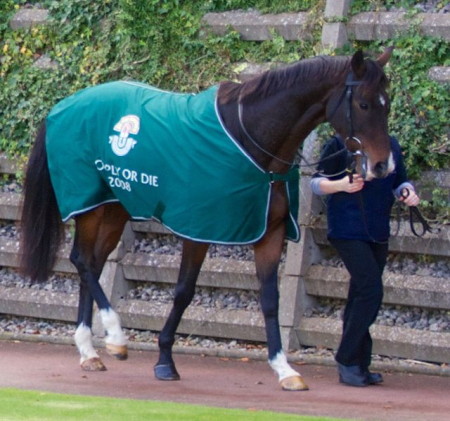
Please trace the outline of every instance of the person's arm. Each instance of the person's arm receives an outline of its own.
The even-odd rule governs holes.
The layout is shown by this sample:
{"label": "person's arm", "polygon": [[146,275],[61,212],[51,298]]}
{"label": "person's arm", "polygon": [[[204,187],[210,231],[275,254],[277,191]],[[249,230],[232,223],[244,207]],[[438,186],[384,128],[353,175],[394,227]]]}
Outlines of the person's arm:
{"label": "person's arm", "polygon": [[[394,193],[397,199],[402,202],[406,204],[408,206],[416,206],[420,203],[420,199],[415,190],[413,185],[412,184],[408,182],[404,182],[398,187],[397,188]],[[403,193],[403,189],[407,189],[408,193],[404,194]]]}
{"label": "person's arm", "polygon": [[[317,167],[317,171],[313,176],[310,183],[313,193],[320,195],[332,194],[341,191],[346,191],[359,189],[360,180],[354,186],[350,186],[351,184],[348,175],[338,179],[325,176],[328,174],[332,175],[333,174],[340,173],[345,169],[346,161],[346,156],[344,146],[340,140],[336,137],[333,137],[324,144],[320,157],[320,161]],[[329,158],[331,155],[332,159]]]}
{"label": "person's arm", "polygon": [[[396,198],[404,203],[408,206],[417,206],[421,200],[418,196],[412,183],[408,181],[406,168],[404,163],[403,156],[401,152],[400,146],[395,138],[392,138],[392,148],[397,149],[396,154],[396,178],[394,194]],[[402,194],[403,190],[406,189],[408,193]]]}
{"label": "person's arm", "polygon": [[350,182],[350,177],[346,176],[341,179],[335,180],[331,180],[325,177],[316,177],[311,180],[311,187],[313,192],[318,195],[325,195],[340,192],[354,193],[360,191],[364,186],[364,181],[360,174],[353,174],[353,182]]}

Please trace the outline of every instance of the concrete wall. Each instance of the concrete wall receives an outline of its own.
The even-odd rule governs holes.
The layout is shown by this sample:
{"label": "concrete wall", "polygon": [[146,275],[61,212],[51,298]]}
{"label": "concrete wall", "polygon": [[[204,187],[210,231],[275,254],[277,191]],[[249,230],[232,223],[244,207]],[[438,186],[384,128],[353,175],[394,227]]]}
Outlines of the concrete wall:
{"label": "concrete wall", "polygon": [[[327,246],[325,235],[325,221],[319,216],[320,205],[309,189],[309,175],[307,171],[301,177],[301,221],[302,239],[300,243],[288,243],[285,263],[280,272],[281,309],[280,318],[286,348],[295,349],[302,345],[335,347],[340,335],[340,321],[321,318],[306,318],[302,316],[306,308],[314,304],[314,299],[319,297],[344,298],[348,287],[347,275],[344,270],[320,265],[323,248]],[[101,283],[108,297],[121,316],[125,327],[157,331],[161,329],[172,304],[127,298],[127,292],[138,285],[154,284],[162,286],[176,284],[180,259],[179,255],[167,255],[131,251],[135,238],[150,233],[171,234],[155,222],[129,223],[118,248],[112,253],[101,276]],[[202,308],[197,306],[188,309],[179,329],[179,333],[265,342],[263,315],[257,311]],[[38,289],[20,286],[0,287],[0,313],[65,321],[76,321],[77,294]],[[424,359],[428,361],[447,362],[450,333],[427,332],[425,336],[413,329],[375,327],[375,351],[385,355]],[[450,310],[450,284],[446,280],[427,276],[404,276],[387,272],[385,276],[385,303]],[[207,258],[197,285],[218,289],[258,290],[258,285],[253,262],[221,258]],[[418,241],[404,226],[391,244],[392,251],[450,257],[450,228],[444,225],[440,233]],[[20,193],[0,193],[0,220],[11,223],[18,219],[20,212]],[[0,266],[15,269],[18,264],[18,239],[0,236]],[[75,271],[68,259],[70,248],[68,243],[60,252],[55,270],[75,276]],[[3,159],[0,163],[0,171],[14,171],[14,166]],[[312,135],[305,144],[304,153],[317,147]]]}
{"label": "concrete wall", "polygon": [[[344,298],[347,289],[346,272],[318,265],[327,246],[324,231],[324,221],[319,217],[320,205],[310,192],[309,185],[310,172],[304,170],[301,181],[301,219],[302,241],[298,244],[289,243],[285,263],[280,274],[281,305],[280,316],[285,347],[290,349],[303,345],[335,347],[340,333],[340,322],[326,319],[302,317],[303,311],[318,297]],[[118,310],[127,328],[160,330],[168,311],[168,305],[123,298],[133,286],[150,282],[166,285],[175,284],[180,258],[146,253],[133,253],[131,247],[135,237],[150,232],[169,233],[154,223],[130,223],[118,248],[110,257],[101,277],[101,282],[111,301]],[[262,314],[251,311],[212,311],[200,308],[190,308],[180,327],[180,333],[259,341],[265,341]],[[305,14],[264,15],[232,12],[205,16],[204,23],[212,30],[222,33],[232,27],[240,32],[244,39],[268,39],[274,30],[287,39],[296,39],[305,36]],[[68,321],[75,321],[77,296],[19,287],[0,287],[0,313]],[[375,327],[375,351],[387,355],[441,362],[448,362],[449,333],[428,332],[423,334],[410,329]],[[386,303],[450,310],[450,286],[447,280],[428,277],[405,277],[386,273]],[[385,25],[383,14],[354,16],[347,25],[338,21],[348,13],[349,1],[328,1],[325,13],[325,27],[334,28],[336,35],[328,35],[331,45],[345,41],[349,35],[358,37],[387,36],[397,30],[391,27],[404,19],[398,16]],[[211,259],[206,261],[198,284],[214,288],[234,288],[255,291],[258,287],[253,263],[228,259]],[[440,233],[419,241],[402,228],[400,235],[392,240],[391,248],[397,252],[449,257],[450,233],[448,226],[444,226]],[[16,193],[0,193],[0,219],[14,222],[19,218],[20,196]],[[17,239],[0,237],[0,267],[17,268]],[[33,15],[29,10],[25,13],[19,12],[10,24],[15,29],[45,22],[46,12],[38,10]],[[69,248],[63,248],[55,270],[73,274],[74,270],[68,259]],[[450,15],[444,15],[444,24],[431,24],[433,35],[441,31],[448,37]],[[14,173],[14,164],[0,156],[0,173]],[[305,144],[304,153],[313,155],[318,147],[312,135]],[[261,67],[256,67],[241,77],[249,77],[260,71]]]}

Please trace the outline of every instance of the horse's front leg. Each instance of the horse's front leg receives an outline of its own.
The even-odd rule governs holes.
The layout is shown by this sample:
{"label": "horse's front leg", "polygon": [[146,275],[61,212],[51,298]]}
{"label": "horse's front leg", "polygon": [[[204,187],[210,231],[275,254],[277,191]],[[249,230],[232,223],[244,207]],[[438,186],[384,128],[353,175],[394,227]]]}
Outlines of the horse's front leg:
{"label": "horse's front leg", "polygon": [[280,384],[283,390],[308,390],[308,387],[299,373],[288,364],[286,356],[282,348],[281,336],[278,316],[279,311],[278,269],[284,241],[284,223],[281,227],[269,230],[265,237],[254,246],[256,270],[258,278],[260,282],[260,298],[261,306],[265,321],[268,349],[269,364],[278,376]]}
{"label": "horse's front leg", "polygon": [[172,350],[175,339],[175,333],[185,310],[192,300],[195,292],[195,287],[198,276],[208,248],[210,244],[194,242],[189,240],[184,240],[183,245],[182,259],[177,284],[175,290],[173,306],[166,322],[159,336],[159,358],[154,368],[155,377],[160,380],[179,380],[180,376],[176,369],[172,354]]}

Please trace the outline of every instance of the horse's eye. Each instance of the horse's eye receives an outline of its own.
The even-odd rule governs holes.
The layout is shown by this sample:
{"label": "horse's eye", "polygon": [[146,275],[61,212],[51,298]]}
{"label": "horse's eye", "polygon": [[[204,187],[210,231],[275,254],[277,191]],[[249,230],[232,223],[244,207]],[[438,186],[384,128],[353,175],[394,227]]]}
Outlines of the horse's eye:
{"label": "horse's eye", "polygon": [[369,107],[367,103],[360,103],[359,105],[362,110],[367,110]]}

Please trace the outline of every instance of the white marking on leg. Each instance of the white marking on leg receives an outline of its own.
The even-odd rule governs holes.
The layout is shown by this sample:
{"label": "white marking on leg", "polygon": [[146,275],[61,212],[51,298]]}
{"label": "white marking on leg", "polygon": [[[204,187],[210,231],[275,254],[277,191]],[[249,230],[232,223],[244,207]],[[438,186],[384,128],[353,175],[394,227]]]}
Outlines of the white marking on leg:
{"label": "white marking on leg", "polygon": [[109,344],[122,346],[127,344],[127,338],[123,332],[121,325],[120,319],[118,315],[115,311],[110,308],[106,310],[100,310],[100,314],[103,325],[107,333],[105,340],[106,343]]}
{"label": "white marking on leg", "polygon": [[282,350],[271,360],[269,360],[269,364],[272,368],[277,374],[279,378],[279,382],[286,378],[294,376],[301,376],[298,372],[292,369],[288,363],[286,356]]}
{"label": "white marking on leg", "polygon": [[80,353],[81,358],[80,359],[80,363],[81,363],[92,358],[99,358],[99,357],[93,346],[92,341],[92,336],[91,329],[83,323],[78,326],[76,330],[74,337],[76,345]]}

